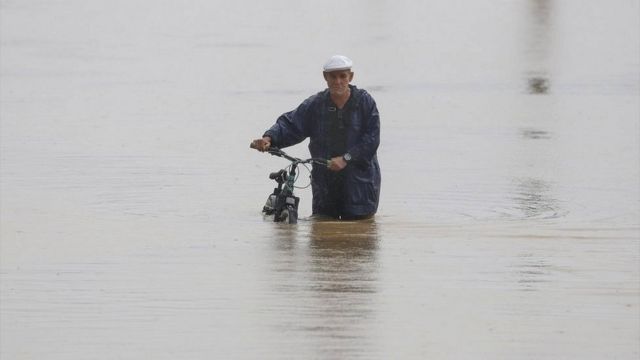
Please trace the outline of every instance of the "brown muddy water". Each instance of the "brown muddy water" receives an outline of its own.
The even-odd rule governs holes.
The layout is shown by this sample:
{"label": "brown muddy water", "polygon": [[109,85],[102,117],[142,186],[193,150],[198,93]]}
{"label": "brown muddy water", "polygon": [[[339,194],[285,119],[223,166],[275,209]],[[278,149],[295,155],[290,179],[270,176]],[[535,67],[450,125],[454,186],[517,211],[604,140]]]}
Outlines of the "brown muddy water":
{"label": "brown muddy water", "polygon": [[[0,359],[637,359],[640,355],[640,4],[638,0],[393,1],[307,2],[289,1],[1,1],[0,6],[0,112],[1,128]],[[355,85],[368,89],[378,102],[382,120],[382,143],[378,151],[384,179],[379,213],[374,220],[359,223],[310,220],[311,190],[300,190],[302,219],[296,227],[272,223],[259,212],[273,186],[266,175],[286,165],[283,160],[249,150],[247,145],[283,113],[323,87],[320,65],[333,53],[345,53],[355,61]],[[307,156],[305,143],[288,149],[292,155]],[[304,172],[299,185],[309,181]]]}

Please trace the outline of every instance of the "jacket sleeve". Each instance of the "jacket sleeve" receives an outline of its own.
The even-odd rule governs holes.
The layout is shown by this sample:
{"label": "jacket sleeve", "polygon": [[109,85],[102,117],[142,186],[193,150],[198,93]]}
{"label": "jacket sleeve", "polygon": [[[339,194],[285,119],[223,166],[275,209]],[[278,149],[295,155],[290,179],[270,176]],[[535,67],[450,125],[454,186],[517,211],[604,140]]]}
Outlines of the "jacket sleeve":
{"label": "jacket sleeve", "polygon": [[376,153],[378,147],[380,142],[380,116],[374,99],[367,93],[365,92],[360,109],[364,127],[362,135],[355,145],[348,149],[348,151],[354,160],[370,161]]}
{"label": "jacket sleeve", "polygon": [[303,141],[308,135],[308,125],[311,114],[311,106],[313,97],[310,97],[301,104],[295,109],[289,112],[285,113],[278,117],[275,124],[271,128],[265,132],[263,136],[270,136],[272,145],[281,148],[283,148],[297,144]]}

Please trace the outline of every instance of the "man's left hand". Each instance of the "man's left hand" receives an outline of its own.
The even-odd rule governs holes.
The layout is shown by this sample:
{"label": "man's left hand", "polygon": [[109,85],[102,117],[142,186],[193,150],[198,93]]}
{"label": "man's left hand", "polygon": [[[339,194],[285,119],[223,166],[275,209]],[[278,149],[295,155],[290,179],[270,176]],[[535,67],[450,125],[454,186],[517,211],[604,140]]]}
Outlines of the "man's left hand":
{"label": "man's left hand", "polygon": [[347,165],[347,163],[342,156],[338,156],[331,159],[328,163],[328,169],[335,172],[338,172],[344,169]]}

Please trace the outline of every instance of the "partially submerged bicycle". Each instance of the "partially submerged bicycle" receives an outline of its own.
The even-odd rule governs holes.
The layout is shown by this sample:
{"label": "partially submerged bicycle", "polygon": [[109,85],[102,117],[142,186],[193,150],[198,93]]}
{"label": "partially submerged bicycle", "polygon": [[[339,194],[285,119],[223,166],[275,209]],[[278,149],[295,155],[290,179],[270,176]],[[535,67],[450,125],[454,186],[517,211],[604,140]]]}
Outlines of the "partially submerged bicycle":
{"label": "partially submerged bicycle", "polygon": [[284,158],[292,162],[289,166],[276,172],[272,172],[268,177],[277,182],[278,185],[269,196],[262,210],[266,215],[274,215],[274,222],[286,222],[290,224],[296,224],[298,219],[298,207],[300,199],[294,193],[295,183],[299,174],[297,172],[298,165],[315,164],[327,166],[329,160],[315,158],[301,159],[290,156],[280,149],[272,146],[267,152],[272,155]]}

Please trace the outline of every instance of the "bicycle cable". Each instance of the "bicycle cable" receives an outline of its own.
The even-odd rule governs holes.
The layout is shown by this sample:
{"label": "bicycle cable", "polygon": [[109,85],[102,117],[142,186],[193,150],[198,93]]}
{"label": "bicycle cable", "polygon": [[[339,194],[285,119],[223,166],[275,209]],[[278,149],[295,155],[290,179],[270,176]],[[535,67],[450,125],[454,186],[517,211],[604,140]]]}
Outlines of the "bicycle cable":
{"label": "bicycle cable", "polygon": [[[294,184],[294,188],[301,189],[305,189],[311,186],[312,180],[311,170],[309,169],[308,164],[304,163],[301,163],[301,165],[303,165],[305,167],[309,174],[309,183],[305,186],[304,187],[296,186]],[[300,173],[299,171],[296,175],[296,182],[300,174]]]}

